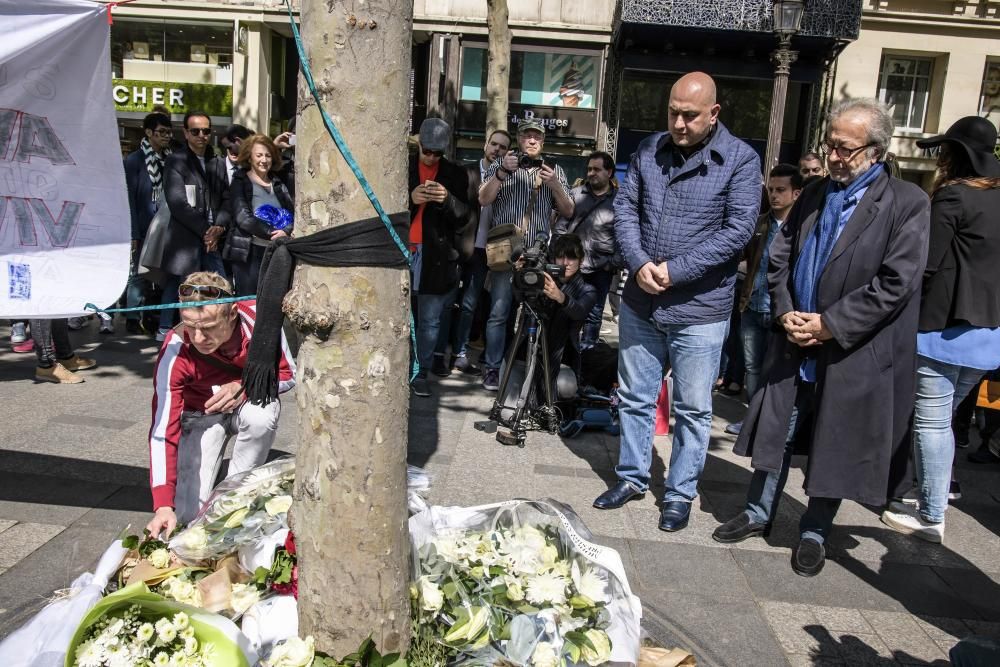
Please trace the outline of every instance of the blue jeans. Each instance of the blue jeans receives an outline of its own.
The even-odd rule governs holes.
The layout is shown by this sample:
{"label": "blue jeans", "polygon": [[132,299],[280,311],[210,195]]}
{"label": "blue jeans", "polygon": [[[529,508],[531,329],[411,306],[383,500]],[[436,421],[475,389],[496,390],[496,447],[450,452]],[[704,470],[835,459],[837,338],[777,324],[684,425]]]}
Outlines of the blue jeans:
{"label": "blue jeans", "polygon": [[[761,470],[754,471],[748,491],[746,513],[752,522],[758,524],[769,524],[776,514],[777,503],[786,482],[796,436],[800,427],[815,410],[815,384],[802,382],[797,389],[796,402],[791,415],[783,460],[780,472],[772,472]],[[823,545],[832,528],[833,521],[841,503],[841,499],[810,497],[806,511],[801,518],[799,527],[801,539],[811,539]]]}
{"label": "blue jeans", "polygon": [[601,269],[583,276],[585,281],[596,289],[597,299],[594,306],[588,315],[582,330],[581,341],[581,350],[593,348],[597,343],[599,338],[603,320],[603,313],[606,299],[610,288],[613,275],[610,271]]}
{"label": "blue jeans", "polygon": [[729,320],[706,324],[659,324],[640,316],[624,301],[620,309],[619,387],[621,431],[620,458],[615,470],[618,477],[641,492],[649,487],[656,402],[662,385],[665,363],[668,359],[673,372],[675,427],[664,500],[691,502],[697,496],[697,482],[705,462],[712,421],[712,389]]}
{"label": "blue jeans", "polygon": [[913,451],[919,489],[919,512],[927,522],[938,523],[943,522],[947,504],[955,447],[954,436],[951,426],[952,415],[961,402],[985,375],[985,371],[944,363],[922,356],[918,356],[915,405],[913,428]]}
{"label": "blue jeans", "polygon": [[505,350],[507,322],[513,298],[512,279],[512,272],[500,272],[490,271],[487,278],[488,286],[491,296],[491,308],[486,328],[485,369],[499,369],[503,360]]}
{"label": "blue jeans", "polygon": [[462,279],[463,289],[460,314],[454,329],[452,351],[457,356],[464,356],[472,327],[480,295],[483,289],[488,271],[486,264],[485,249],[476,248],[473,257],[464,265]]}
{"label": "blue jeans", "polygon": [[420,373],[423,377],[431,367],[434,351],[438,344],[438,340],[441,329],[442,314],[445,308],[449,308],[454,302],[457,291],[457,287],[444,294],[417,294],[418,307],[417,342],[417,358],[420,365]]}
{"label": "blue jeans", "polygon": [[746,389],[748,399],[752,398],[760,385],[760,378],[768,341],[771,331],[771,318],[770,313],[763,313],[749,309],[742,312],[740,332],[742,339],[746,377],[744,385]]}

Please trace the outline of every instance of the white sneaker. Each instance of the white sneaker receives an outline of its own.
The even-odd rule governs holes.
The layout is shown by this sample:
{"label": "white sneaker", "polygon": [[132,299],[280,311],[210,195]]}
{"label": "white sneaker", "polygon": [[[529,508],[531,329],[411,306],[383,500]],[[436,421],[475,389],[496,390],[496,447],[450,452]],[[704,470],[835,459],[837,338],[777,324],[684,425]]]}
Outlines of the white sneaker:
{"label": "white sneaker", "polygon": [[13,344],[19,344],[27,341],[26,326],[24,322],[17,322],[11,325],[10,342]]}
{"label": "white sneaker", "polygon": [[100,316],[100,322],[99,333],[104,334],[113,334],[115,331],[113,324],[113,320],[107,315]]}
{"label": "white sneaker", "polygon": [[881,521],[891,528],[905,534],[909,534],[933,543],[943,543],[944,522],[936,523],[927,522],[921,516],[904,513],[899,513],[887,510],[881,516]]}

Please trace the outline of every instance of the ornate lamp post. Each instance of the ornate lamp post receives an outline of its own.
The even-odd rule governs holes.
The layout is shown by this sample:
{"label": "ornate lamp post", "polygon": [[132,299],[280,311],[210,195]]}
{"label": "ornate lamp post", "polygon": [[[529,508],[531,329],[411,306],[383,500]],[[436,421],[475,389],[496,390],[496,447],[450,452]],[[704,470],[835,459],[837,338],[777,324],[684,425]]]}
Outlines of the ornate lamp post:
{"label": "ornate lamp post", "polygon": [[799,32],[805,6],[805,0],[773,0],[773,29],[779,40],[779,47],[770,55],[775,67],[775,74],[764,172],[765,176],[778,162],[785,109],[789,73],[791,64],[797,59],[798,53],[790,49],[792,37]]}

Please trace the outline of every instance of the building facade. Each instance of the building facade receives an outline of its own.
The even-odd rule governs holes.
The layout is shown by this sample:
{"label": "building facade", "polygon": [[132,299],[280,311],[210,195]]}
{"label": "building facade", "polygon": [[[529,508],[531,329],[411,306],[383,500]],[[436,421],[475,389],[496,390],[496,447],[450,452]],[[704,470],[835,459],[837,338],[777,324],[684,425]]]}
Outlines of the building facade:
{"label": "building facade", "polygon": [[110,40],[114,98],[123,153],[135,149],[142,137],[141,123],[144,116],[158,107],[167,109],[177,124],[189,110],[205,111],[211,117],[213,129],[221,133],[230,123],[239,123],[258,131],[276,135],[294,115],[298,61],[286,12],[280,0],[247,0],[161,1],[141,0],[114,7]]}
{"label": "building facade", "polygon": [[[670,86],[684,73],[700,69],[712,75],[718,84],[721,120],[735,135],[749,142],[763,158],[766,151],[775,66],[770,58],[778,43],[772,28],[771,0],[729,0],[710,4],[699,0],[621,0],[615,20],[612,59],[608,66],[605,146],[624,164],[641,140],[652,132],[665,130]],[[832,92],[831,70],[838,55],[851,40],[858,38],[861,16],[860,2],[848,0],[810,0],[806,5],[800,32],[793,38],[792,47],[799,54],[791,66],[779,159],[783,162],[795,162],[801,154],[815,145],[818,119]]]}
{"label": "building facade", "polygon": [[1000,120],[1000,2],[988,0],[951,1],[941,0],[865,0],[859,39],[848,46],[837,61],[834,87],[838,95],[877,97],[892,106],[896,127],[891,150],[897,157],[904,178],[929,188],[933,180],[937,154],[917,148],[917,139],[942,133],[955,121],[964,116],[977,115],[989,118],[996,126]]}

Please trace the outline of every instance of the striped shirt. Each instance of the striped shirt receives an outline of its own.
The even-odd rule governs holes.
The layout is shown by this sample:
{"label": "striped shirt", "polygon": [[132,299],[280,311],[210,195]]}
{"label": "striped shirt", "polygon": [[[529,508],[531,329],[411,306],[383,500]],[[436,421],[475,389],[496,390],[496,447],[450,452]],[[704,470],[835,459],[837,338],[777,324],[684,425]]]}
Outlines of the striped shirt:
{"label": "striped shirt", "polygon": [[[496,201],[492,205],[492,218],[491,228],[504,224],[513,224],[521,227],[523,216],[531,199],[534,182],[539,168],[518,169],[510,176],[506,176],[499,190]],[[549,236],[552,217],[555,206],[553,191],[543,183],[538,190],[537,198],[528,227],[524,234],[525,244],[530,245],[539,233]],[[560,166],[554,165],[558,185],[568,197],[569,188],[565,173]],[[498,159],[488,170],[485,182],[494,177],[501,165],[503,159]]]}
{"label": "striped shirt", "polygon": [[[181,334],[174,328],[165,338],[156,363],[152,409],[152,424],[149,435],[150,457],[150,481],[155,510],[163,506],[174,507],[177,480],[177,455],[181,436],[181,417],[183,412],[193,411],[202,412],[206,402],[213,394],[213,387],[241,380],[240,376],[206,362],[191,352],[187,332]],[[221,362],[240,368],[245,366],[256,316],[256,304],[253,300],[236,303],[239,315],[239,325],[235,330],[231,339],[211,355]],[[279,394],[294,387],[295,364],[282,332],[281,346],[282,354],[278,370]],[[225,348],[234,356],[228,357],[220,352]]]}

